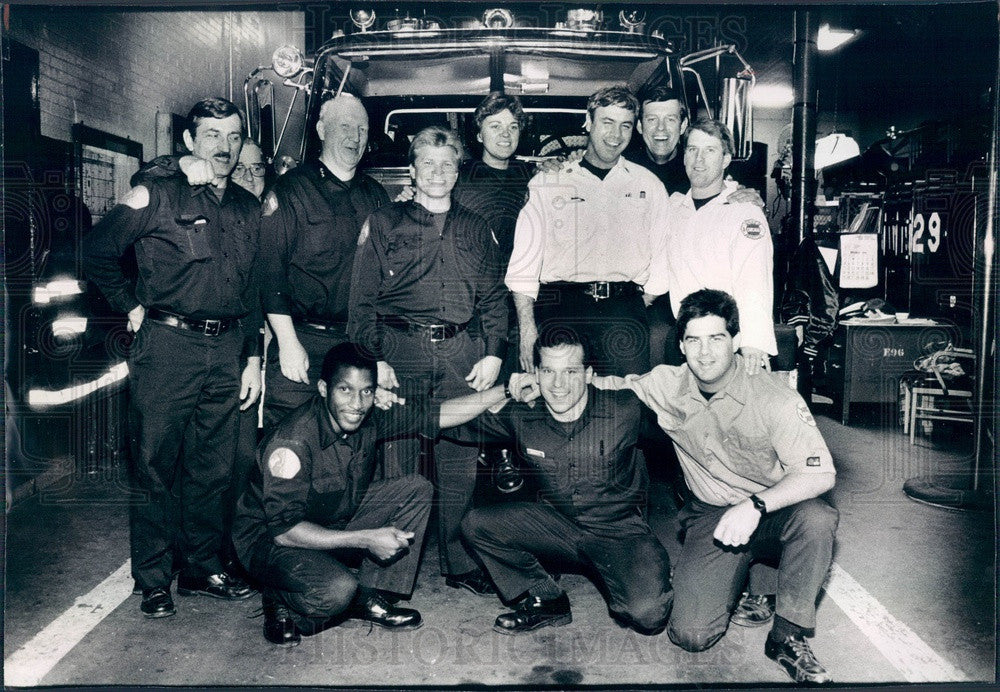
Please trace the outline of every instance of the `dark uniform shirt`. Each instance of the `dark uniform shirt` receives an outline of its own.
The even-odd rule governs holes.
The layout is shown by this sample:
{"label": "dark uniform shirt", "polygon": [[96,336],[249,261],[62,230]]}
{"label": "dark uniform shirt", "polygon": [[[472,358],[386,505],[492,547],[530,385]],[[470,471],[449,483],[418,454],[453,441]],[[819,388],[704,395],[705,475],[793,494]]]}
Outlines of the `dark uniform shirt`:
{"label": "dark uniform shirt", "polygon": [[640,136],[638,140],[639,146],[629,146],[623,154],[626,159],[642,166],[654,173],[661,180],[669,196],[676,192],[683,193],[690,189],[690,182],[685,171],[683,152],[679,146],[673,158],[662,164],[658,164],[650,158]]}
{"label": "dark uniform shirt", "polygon": [[349,182],[341,181],[318,160],[306,163],[280,177],[273,187],[274,198],[265,200],[262,227],[265,280],[263,299],[265,312],[291,315],[294,319],[321,323],[346,322],[352,266],[360,232],[366,217],[390,200],[381,185],[367,175],[357,175]]}
{"label": "dark uniform shirt", "polygon": [[648,481],[645,467],[636,460],[634,452],[640,426],[640,404],[636,396],[621,396],[625,392],[601,391],[589,385],[587,405],[581,417],[572,423],[557,422],[540,399],[533,408],[523,404],[508,404],[496,414],[487,412],[468,425],[448,433],[470,438],[478,433],[486,442],[515,444],[520,455],[535,472],[541,488],[540,497],[568,517],[596,533],[616,534],[634,527],[638,532],[647,530],[639,509],[645,503]]}
{"label": "dark uniform shirt", "polygon": [[[140,304],[147,308],[157,308],[194,319],[250,318],[244,325],[248,334],[255,335],[260,325],[257,258],[260,238],[260,208],[258,199],[236,184],[228,184],[220,200],[208,185],[190,186],[182,176],[151,180],[145,184],[149,192],[149,203],[144,209],[134,209],[124,203],[116,205],[84,240],[84,267],[87,275],[102,291],[114,309],[127,313]],[[134,284],[123,271],[120,258],[134,245],[139,276]]]}
{"label": "dark uniform shirt", "polygon": [[256,466],[251,470],[247,488],[238,501],[233,529],[233,541],[241,557],[250,554],[256,542],[265,537],[270,541],[304,520],[328,528],[343,529],[355,514],[372,480],[376,465],[376,445],[381,440],[417,433],[430,437],[437,435],[441,406],[414,399],[385,411],[373,407],[361,426],[352,433],[338,433],[333,429],[324,399],[317,397],[293,411],[258,449]]}
{"label": "dark uniform shirt", "polygon": [[533,166],[517,160],[511,160],[506,169],[496,169],[479,160],[468,160],[460,167],[458,181],[452,193],[452,199],[486,219],[498,243],[502,262],[501,272],[505,274],[513,247],[514,232],[518,214],[525,203],[528,183],[534,172]]}
{"label": "dark uniform shirt", "polygon": [[363,342],[376,353],[380,352],[379,344],[370,343],[377,316],[400,316],[424,324],[466,324],[475,316],[479,317],[487,355],[501,356],[505,347],[508,319],[506,293],[499,270],[498,248],[484,219],[454,202],[447,214],[433,214],[413,201],[396,203],[380,208],[369,219],[369,236],[357,253],[352,280],[348,332],[354,340]]}

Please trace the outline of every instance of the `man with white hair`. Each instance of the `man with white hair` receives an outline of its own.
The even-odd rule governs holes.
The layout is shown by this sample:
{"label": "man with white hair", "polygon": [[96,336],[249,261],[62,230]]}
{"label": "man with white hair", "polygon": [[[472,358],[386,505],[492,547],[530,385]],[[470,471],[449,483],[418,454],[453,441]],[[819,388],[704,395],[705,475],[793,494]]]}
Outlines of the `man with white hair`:
{"label": "man with white hair", "polygon": [[322,144],[320,156],[281,176],[264,199],[261,234],[265,277],[262,293],[263,307],[275,336],[267,351],[264,426],[268,431],[288,413],[312,397],[324,354],[332,347],[347,340],[346,329],[351,270],[361,228],[369,214],[390,200],[380,183],[356,170],[368,143],[368,115],[359,98],[345,92],[323,103],[316,129]]}

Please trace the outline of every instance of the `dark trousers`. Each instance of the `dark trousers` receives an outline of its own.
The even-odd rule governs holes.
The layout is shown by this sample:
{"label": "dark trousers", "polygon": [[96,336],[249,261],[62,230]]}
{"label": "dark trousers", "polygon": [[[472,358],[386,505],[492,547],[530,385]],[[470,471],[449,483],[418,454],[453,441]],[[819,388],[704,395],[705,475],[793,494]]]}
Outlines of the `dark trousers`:
{"label": "dark trousers", "polygon": [[594,362],[594,372],[599,375],[623,375],[648,372],[650,365],[650,339],[645,306],[639,293],[597,300],[587,295],[579,288],[562,288],[542,284],[535,305],[536,325],[540,332],[546,325],[565,325],[582,334],[589,341]]}
{"label": "dark trousers", "polygon": [[[134,485],[144,496],[130,509],[132,573],[141,589],[170,586],[175,534],[187,575],[197,578],[223,571],[219,556],[222,545],[223,525],[223,496],[231,481],[235,453],[242,333],[237,328],[214,338],[171,327],[146,319],[137,334],[128,357],[130,376],[129,432]],[[177,501],[171,495],[171,489],[176,488]],[[189,425],[188,442],[182,446]]]}
{"label": "dark trousers", "polygon": [[763,518],[748,545],[735,549],[722,546],[712,538],[720,517],[730,508],[711,506],[692,497],[677,516],[686,536],[675,566],[674,580],[675,602],[668,629],[669,639],[688,651],[699,651],[709,648],[725,634],[731,610],[745,582],[749,565],[753,558],[779,559],[776,614],[805,629],[815,628],[816,601],[831,564],[838,512],[821,498],[811,499],[777,511]]}
{"label": "dark trousers", "polygon": [[676,330],[676,320],[673,314],[669,294],[665,294],[656,298],[646,311],[649,324],[650,342],[650,366],[654,367],[661,364],[674,365],[684,365],[685,359],[679,348],[678,336]]}
{"label": "dark trousers", "polygon": [[463,532],[482,560],[504,600],[510,601],[549,577],[539,559],[592,568],[600,577],[610,610],[616,616],[647,631],[666,625],[673,597],[668,553],[650,531],[638,532],[630,526],[621,530],[610,524],[599,535],[571,520],[547,503],[527,503],[517,502],[474,508],[462,523]]}
{"label": "dark trousers", "polygon": [[280,366],[278,341],[274,337],[270,342],[267,349],[267,359],[263,424],[264,434],[268,433],[290,412],[311,399],[316,393],[323,360],[330,348],[348,340],[346,333],[343,329],[319,330],[295,323],[296,334],[309,359],[308,375],[309,383],[305,384],[291,381],[282,374]]}
{"label": "dark trousers", "polygon": [[[433,490],[431,484],[420,476],[413,475],[386,481],[376,481],[370,485],[357,511],[344,530],[355,531],[392,526],[416,534],[409,549],[387,564],[375,561],[366,551],[346,550],[329,551],[279,546],[267,537],[257,542],[250,556],[244,556],[249,573],[264,586],[264,594],[289,607],[296,615],[297,624],[305,631],[318,629],[324,620],[341,613],[351,604],[359,585],[408,597],[413,590],[426,528],[429,517]],[[346,565],[359,559],[361,563],[356,574]]]}
{"label": "dark trousers", "polygon": [[[395,369],[402,394],[407,397],[430,398],[437,401],[473,393],[464,378],[484,353],[483,343],[462,332],[450,339],[434,342],[420,334],[410,334],[387,328],[383,340],[383,348],[387,362]],[[475,486],[478,458],[478,447],[441,438],[434,444],[433,453],[437,493],[436,505],[438,513],[440,566],[442,574],[462,574],[478,567],[461,540],[461,521],[471,507]],[[418,471],[421,440],[408,438],[386,442],[382,447],[386,478]]]}

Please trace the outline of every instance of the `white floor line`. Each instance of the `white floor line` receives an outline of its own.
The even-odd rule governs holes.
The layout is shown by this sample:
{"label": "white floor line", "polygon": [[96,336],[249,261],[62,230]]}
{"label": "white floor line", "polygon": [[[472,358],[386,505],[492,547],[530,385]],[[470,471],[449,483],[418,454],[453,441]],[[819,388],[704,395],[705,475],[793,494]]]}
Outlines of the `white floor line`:
{"label": "white floor line", "polygon": [[4,660],[4,682],[6,686],[26,687],[39,685],[44,676],[97,625],[130,595],[133,584],[130,573],[130,559],[88,593],[76,599],[74,604],[25,644]]}
{"label": "white floor line", "polygon": [[826,593],[833,601],[904,677],[905,682],[949,682],[970,680],[963,672],[945,660],[934,651],[907,626],[897,619],[851,576],[834,562],[825,589]]}

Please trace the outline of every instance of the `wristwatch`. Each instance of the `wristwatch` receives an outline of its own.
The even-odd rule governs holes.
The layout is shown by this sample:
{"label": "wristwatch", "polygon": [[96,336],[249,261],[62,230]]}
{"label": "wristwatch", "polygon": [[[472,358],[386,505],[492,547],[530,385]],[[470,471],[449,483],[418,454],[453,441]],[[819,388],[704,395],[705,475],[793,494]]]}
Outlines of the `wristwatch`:
{"label": "wristwatch", "polygon": [[511,399],[513,398],[511,392],[509,388],[509,384],[505,382],[503,389],[503,394],[506,399]]}
{"label": "wristwatch", "polygon": [[755,494],[749,495],[749,497],[755,509],[759,511],[762,518],[767,515],[767,508],[765,502]]}

